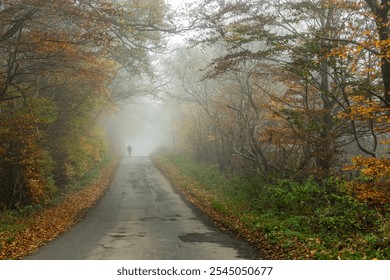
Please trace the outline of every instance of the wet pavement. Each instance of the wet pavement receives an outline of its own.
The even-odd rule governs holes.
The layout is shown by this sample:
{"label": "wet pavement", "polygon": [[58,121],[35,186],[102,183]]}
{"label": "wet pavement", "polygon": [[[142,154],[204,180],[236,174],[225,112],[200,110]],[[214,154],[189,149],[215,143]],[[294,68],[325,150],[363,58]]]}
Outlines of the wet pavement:
{"label": "wet pavement", "polygon": [[52,260],[50,259],[73,260],[90,259],[94,260],[103,259],[119,260],[123,259],[152,260],[159,259],[171,260],[214,259],[218,260],[249,259],[258,259],[259,257],[251,246],[247,243],[221,231],[213,225],[210,219],[183,199],[172,187],[155,167],[148,157],[132,157],[123,159],[117,170],[110,188],[99,202],[86,216],[83,220],[61,236],[44,246],[26,259]]}

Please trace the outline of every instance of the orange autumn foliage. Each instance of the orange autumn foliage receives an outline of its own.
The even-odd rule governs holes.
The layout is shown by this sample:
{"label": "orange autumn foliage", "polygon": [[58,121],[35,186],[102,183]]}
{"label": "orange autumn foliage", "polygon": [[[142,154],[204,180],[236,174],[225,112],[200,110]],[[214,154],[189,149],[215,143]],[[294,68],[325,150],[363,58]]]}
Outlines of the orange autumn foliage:
{"label": "orange autumn foliage", "polygon": [[356,96],[351,98],[354,103],[350,106],[350,111],[339,114],[339,118],[342,118],[357,122],[370,122],[372,126],[372,130],[376,137],[383,137],[379,143],[382,150],[376,157],[356,156],[352,159],[352,164],[343,170],[357,170],[367,179],[362,182],[356,181],[350,183],[350,187],[355,195],[360,199],[378,205],[384,205],[390,203],[390,159],[389,155],[390,149],[390,142],[386,137],[390,131],[390,108],[382,106],[378,100],[374,101],[362,96]]}
{"label": "orange autumn foliage", "polygon": [[[41,148],[40,143],[41,136],[37,128],[38,122],[37,118],[30,114],[21,114],[14,116],[7,116],[0,113],[0,127],[3,127],[0,131],[0,157],[1,165],[0,174],[2,179],[0,183],[1,202],[6,204],[11,203],[19,204],[29,202],[37,203],[46,201],[54,191],[52,179],[49,175],[52,169],[52,163],[46,151]],[[15,178],[13,183],[8,180],[13,178]]]}

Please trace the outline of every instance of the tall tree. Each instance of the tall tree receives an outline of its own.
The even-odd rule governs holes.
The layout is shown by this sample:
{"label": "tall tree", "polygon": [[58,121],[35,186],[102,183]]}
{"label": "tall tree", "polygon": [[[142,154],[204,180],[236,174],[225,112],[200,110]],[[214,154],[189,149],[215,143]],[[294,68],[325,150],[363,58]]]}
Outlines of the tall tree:
{"label": "tall tree", "polygon": [[383,98],[387,106],[390,106],[390,60],[389,56],[390,50],[390,22],[389,18],[390,6],[390,0],[383,0],[379,1],[375,0],[365,0],[370,9],[372,13],[372,18],[375,22],[377,30],[378,38],[378,47],[380,52],[379,54],[381,61],[381,68],[383,83],[384,87]]}

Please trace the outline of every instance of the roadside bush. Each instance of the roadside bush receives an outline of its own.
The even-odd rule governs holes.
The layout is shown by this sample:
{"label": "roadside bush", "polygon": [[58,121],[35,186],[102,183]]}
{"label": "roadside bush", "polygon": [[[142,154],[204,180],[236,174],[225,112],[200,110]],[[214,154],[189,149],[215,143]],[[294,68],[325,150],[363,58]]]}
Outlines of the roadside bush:
{"label": "roadside bush", "polygon": [[[376,211],[371,208],[365,203],[361,202],[344,192],[341,182],[331,179],[321,185],[311,179],[303,183],[294,182],[287,180],[278,180],[274,186],[265,186],[265,194],[262,195],[259,202],[260,211],[264,211],[273,212],[282,216],[289,216],[288,220],[296,222],[288,224],[294,228],[310,226],[315,233],[328,233],[349,234],[352,232],[365,232],[372,229],[378,219]],[[305,216],[307,219],[300,219]]]}
{"label": "roadside bush", "polygon": [[0,210],[24,206],[35,203],[46,203],[56,191],[52,177],[53,161],[49,154],[43,146],[42,136],[37,127],[44,124],[40,122],[40,119],[30,113],[22,113],[11,115],[1,114],[0,110],[0,206]]}
{"label": "roadside bush", "polygon": [[262,204],[265,209],[270,209],[277,212],[282,213],[302,214],[311,213],[319,207],[324,197],[325,193],[317,183],[313,180],[309,180],[303,184],[285,179],[281,180],[278,180],[275,185],[269,185],[265,187],[264,193],[262,196]]}
{"label": "roadside bush", "polygon": [[366,203],[360,202],[354,198],[345,194],[343,195],[333,195],[332,197],[331,204],[324,208],[317,209],[313,214],[311,219],[313,223],[313,227],[316,231],[327,232],[329,233],[334,232],[343,233],[347,234],[351,232],[361,232],[370,231],[375,225],[375,221],[378,221],[377,213],[372,209],[370,209]]}

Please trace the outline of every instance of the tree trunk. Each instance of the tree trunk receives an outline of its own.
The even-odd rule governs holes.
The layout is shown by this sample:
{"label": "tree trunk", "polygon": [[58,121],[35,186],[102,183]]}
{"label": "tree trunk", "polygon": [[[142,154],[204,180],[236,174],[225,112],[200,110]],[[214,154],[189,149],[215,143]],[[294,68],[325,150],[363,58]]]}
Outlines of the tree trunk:
{"label": "tree trunk", "polygon": [[382,76],[384,87],[384,94],[383,98],[386,104],[386,106],[390,107],[390,59],[389,55],[390,49],[389,39],[390,41],[389,30],[389,18],[390,4],[390,0],[382,0],[380,5],[376,0],[364,0],[368,5],[375,16],[375,20],[379,37],[381,44],[381,68]]}

